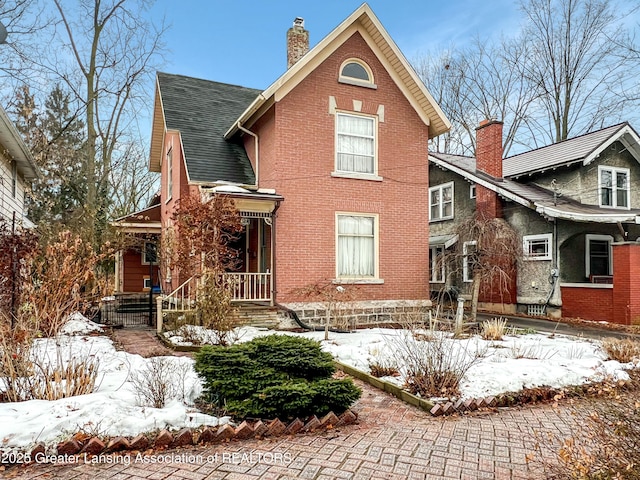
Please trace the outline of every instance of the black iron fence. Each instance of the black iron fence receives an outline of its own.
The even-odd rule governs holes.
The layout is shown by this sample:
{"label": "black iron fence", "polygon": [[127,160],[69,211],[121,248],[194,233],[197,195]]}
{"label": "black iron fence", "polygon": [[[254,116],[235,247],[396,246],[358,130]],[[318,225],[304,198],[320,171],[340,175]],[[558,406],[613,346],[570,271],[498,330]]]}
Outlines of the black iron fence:
{"label": "black iron fence", "polygon": [[156,305],[155,294],[150,298],[150,294],[119,294],[114,296],[104,298],[101,303],[100,311],[102,323],[107,325],[127,327],[144,326],[152,326],[155,324],[156,312]]}

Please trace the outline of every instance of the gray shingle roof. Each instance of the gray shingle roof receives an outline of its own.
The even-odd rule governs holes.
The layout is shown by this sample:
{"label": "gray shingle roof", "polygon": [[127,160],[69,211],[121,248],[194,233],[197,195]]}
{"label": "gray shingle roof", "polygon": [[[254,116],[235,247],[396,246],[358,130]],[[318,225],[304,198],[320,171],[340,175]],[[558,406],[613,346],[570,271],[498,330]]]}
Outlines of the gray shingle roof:
{"label": "gray shingle roof", "polygon": [[569,164],[583,160],[587,157],[619,130],[625,127],[628,123],[622,123],[557,143],[503,159],[503,176],[510,177],[541,171],[549,168]]}
{"label": "gray shingle roof", "polygon": [[189,178],[191,181],[204,182],[223,181],[244,184],[255,184],[255,175],[249,159],[244,148],[241,144],[223,140],[223,134],[262,91],[243,87],[189,77],[158,72],[157,77],[167,129],[180,131],[181,135]]}

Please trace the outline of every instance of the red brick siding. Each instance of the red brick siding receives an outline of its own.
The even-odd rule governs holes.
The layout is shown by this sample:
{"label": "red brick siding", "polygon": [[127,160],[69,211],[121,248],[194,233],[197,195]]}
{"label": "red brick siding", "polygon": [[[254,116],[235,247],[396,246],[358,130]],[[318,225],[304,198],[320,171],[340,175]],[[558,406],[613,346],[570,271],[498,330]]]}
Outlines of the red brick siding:
{"label": "red brick siding", "polygon": [[579,318],[597,321],[614,321],[613,308],[613,289],[609,287],[594,288],[590,287],[588,288],[561,286],[562,304],[562,316],[566,318]]}
{"label": "red brick siding", "polygon": [[634,324],[640,324],[640,277],[638,273],[640,270],[640,245],[635,244],[622,244],[613,246],[613,268],[614,276],[613,299],[613,322],[627,325]]}
{"label": "red brick siding", "polygon": [[[277,299],[284,302],[294,289],[321,280],[332,279],[336,277],[335,212],[357,212],[379,214],[379,277],[384,280],[384,285],[359,285],[360,299],[428,299],[428,179],[427,150],[428,130],[397,86],[359,34],[354,34],[291,92],[258,125],[261,142],[260,186],[275,189],[286,198],[278,212],[276,238]],[[335,96],[338,108],[353,111],[353,100],[363,101],[362,112],[375,113],[380,105],[384,105],[384,121],[378,124],[378,173],[385,179],[381,182],[331,177],[335,161],[335,116],[329,113],[329,96]],[[337,83],[339,68],[343,61],[352,57],[361,58],[372,68],[377,90]]]}

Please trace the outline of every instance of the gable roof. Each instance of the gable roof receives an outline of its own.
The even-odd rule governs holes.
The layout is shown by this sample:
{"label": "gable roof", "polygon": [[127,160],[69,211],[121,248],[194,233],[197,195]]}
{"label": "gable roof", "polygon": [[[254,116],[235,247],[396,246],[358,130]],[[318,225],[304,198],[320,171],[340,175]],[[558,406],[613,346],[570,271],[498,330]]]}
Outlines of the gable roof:
{"label": "gable roof", "polygon": [[621,141],[634,155],[640,162],[640,138],[629,124],[625,122],[550,145],[509,157],[503,160],[503,176],[508,177],[515,177],[544,171],[548,169],[580,162],[587,165],[600,155],[607,147],[616,141]]}
{"label": "gable roof", "polygon": [[30,151],[23,140],[15,126],[8,117],[4,109],[0,106],[0,142],[5,148],[8,154],[8,159],[16,161],[18,170],[25,179],[34,179],[40,177],[40,172]]}
{"label": "gable roof", "polygon": [[595,205],[586,205],[566,197],[557,197],[554,192],[534,184],[522,183],[512,178],[497,179],[476,171],[476,158],[463,156],[429,152],[429,161],[440,168],[448,170],[461,176],[467,180],[495,192],[501,197],[531,209],[548,218],[556,218],[581,222],[614,223],[623,222],[640,223],[640,210],[624,210],[600,207]]}
{"label": "gable roof", "polygon": [[356,32],[360,33],[376,56],[385,67],[396,84],[407,98],[423,122],[429,126],[429,136],[432,138],[448,131],[451,124],[416,73],[368,5],[364,3],[337,27],[325,37],[269,87],[257,97],[226,131],[225,138],[232,138],[239,130],[238,125],[247,123],[249,127],[271,104],[283,98],[321,63],[335,51]]}
{"label": "gable roof", "polygon": [[180,133],[189,182],[212,183],[222,181],[251,185],[255,183],[255,176],[249,159],[243,145],[225,140],[223,135],[226,130],[256,97],[261,91],[244,87],[189,77],[157,72],[155,103],[150,160],[150,170],[159,172],[163,153],[164,134],[168,131],[176,131]]}

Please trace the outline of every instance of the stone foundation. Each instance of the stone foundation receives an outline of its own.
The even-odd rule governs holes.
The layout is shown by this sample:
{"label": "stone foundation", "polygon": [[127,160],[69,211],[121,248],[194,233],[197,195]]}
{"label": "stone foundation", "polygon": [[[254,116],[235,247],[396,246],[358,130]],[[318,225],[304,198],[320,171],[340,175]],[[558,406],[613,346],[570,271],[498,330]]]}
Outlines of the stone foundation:
{"label": "stone foundation", "polygon": [[331,327],[346,330],[353,330],[358,328],[392,324],[399,324],[410,322],[427,321],[428,312],[432,304],[430,300],[372,300],[370,301],[342,302],[331,304],[324,302],[307,302],[283,303],[284,306],[296,312],[302,323],[312,326],[326,326],[329,313],[331,319],[330,323]]}

